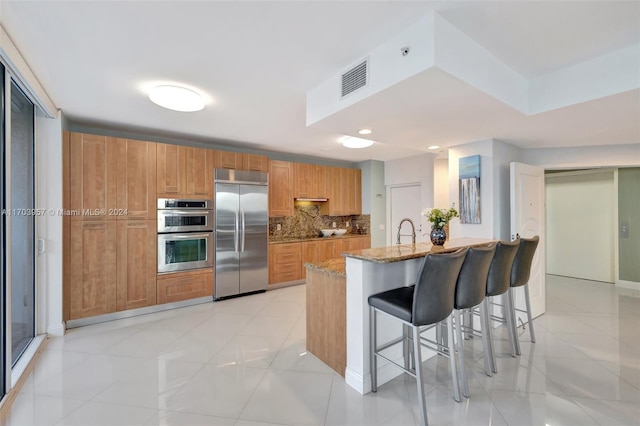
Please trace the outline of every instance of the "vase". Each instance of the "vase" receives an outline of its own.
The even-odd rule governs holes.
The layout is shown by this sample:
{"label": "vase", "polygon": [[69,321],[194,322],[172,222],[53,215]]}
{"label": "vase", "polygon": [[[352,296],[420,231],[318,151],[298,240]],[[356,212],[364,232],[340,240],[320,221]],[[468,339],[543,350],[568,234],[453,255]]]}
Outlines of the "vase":
{"label": "vase", "polygon": [[439,246],[444,245],[444,244],[446,240],[446,233],[444,229],[436,227],[432,227],[430,234],[430,238],[433,245],[437,245]]}

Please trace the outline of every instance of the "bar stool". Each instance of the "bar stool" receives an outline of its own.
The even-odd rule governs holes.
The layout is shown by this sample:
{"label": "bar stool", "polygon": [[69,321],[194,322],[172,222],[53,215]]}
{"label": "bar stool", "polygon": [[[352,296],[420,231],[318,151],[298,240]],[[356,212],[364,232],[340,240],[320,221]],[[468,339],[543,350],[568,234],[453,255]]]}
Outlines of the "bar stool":
{"label": "bar stool", "polygon": [[[491,362],[491,369],[495,374],[497,371],[490,318],[498,321],[502,323],[506,321],[508,330],[512,357],[516,357],[515,336],[515,329],[512,325],[513,317],[510,313],[512,311],[511,306],[511,299],[507,296],[511,283],[511,274],[512,268],[520,242],[521,241],[517,240],[513,242],[501,241],[497,243],[495,253],[489,271],[486,283],[486,296],[482,303],[484,307],[486,329],[486,333],[488,337],[490,358]],[[502,306],[504,317],[492,315],[489,310],[491,305],[495,305]],[[494,297],[497,296],[502,296],[503,300],[503,304],[489,302],[489,297]]]}
{"label": "bar stool", "polygon": [[[421,341],[420,328],[427,325],[436,324],[446,319],[448,323],[448,354],[451,364],[452,375],[454,379],[454,393],[460,401],[453,343],[453,332],[451,314],[454,304],[456,282],[468,249],[462,249],[448,254],[427,254],[420,266],[415,285],[391,290],[371,295],[368,299],[370,310],[370,349],[371,387],[373,392],[377,392],[377,357],[381,357],[397,366],[416,379],[422,420],[422,424],[426,426],[428,422],[422,375]],[[377,330],[376,317],[377,312],[382,312],[400,321],[412,331],[411,336],[404,335],[378,347],[376,335]],[[405,365],[401,365],[383,355],[381,351],[404,341],[408,338],[412,344],[412,355],[415,367],[411,368],[405,357]],[[443,346],[436,344],[435,351],[445,354]]]}
{"label": "bar stool", "polygon": [[[492,244],[486,247],[469,248],[457,280],[453,313],[455,330],[458,355],[458,363],[460,371],[463,395],[469,398],[469,391],[464,364],[464,348],[462,336],[463,331],[482,338],[485,369],[486,375],[491,376],[491,354],[489,348],[489,336],[485,331],[488,326],[488,318],[485,314],[485,304],[482,303],[485,298],[487,278],[496,249],[496,244]],[[469,310],[479,305],[482,331],[465,326],[461,320],[461,311]]]}
{"label": "bar stool", "polygon": [[[512,317],[511,324],[513,328],[515,351],[517,355],[521,355],[519,340],[517,334],[515,311],[526,313],[529,326],[529,333],[531,342],[535,344],[535,335],[532,316],[528,284],[533,260],[539,241],[539,235],[532,238],[519,238],[519,246],[512,266],[510,278],[510,287],[508,295],[511,307],[509,311]],[[526,310],[516,309],[514,301],[514,292],[517,287],[522,287],[524,291]]]}

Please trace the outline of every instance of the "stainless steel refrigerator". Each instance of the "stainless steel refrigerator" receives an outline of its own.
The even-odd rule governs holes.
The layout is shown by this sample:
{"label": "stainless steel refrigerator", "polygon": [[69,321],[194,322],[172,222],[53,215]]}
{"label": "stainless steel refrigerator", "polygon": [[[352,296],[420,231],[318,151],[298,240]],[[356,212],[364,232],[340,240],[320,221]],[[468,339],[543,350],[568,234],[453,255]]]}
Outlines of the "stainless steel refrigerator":
{"label": "stainless steel refrigerator", "polygon": [[215,217],[214,250],[215,273],[214,278],[214,300],[242,294],[266,290],[268,283],[268,174],[263,172],[215,169],[214,178],[215,195],[214,200]]}

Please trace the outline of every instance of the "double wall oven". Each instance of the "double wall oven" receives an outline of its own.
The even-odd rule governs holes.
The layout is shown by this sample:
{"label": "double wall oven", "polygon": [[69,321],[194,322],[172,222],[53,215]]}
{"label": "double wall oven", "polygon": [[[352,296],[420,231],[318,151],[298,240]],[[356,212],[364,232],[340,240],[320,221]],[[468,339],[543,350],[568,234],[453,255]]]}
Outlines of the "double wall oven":
{"label": "double wall oven", "polygon": [[210,267],[214,265],[213,246],[213,232],[214,214],[212,208],[211,201],[204,200],[168,199],[160,198],[157,204],[158,248],[158,273],[189,270]]}

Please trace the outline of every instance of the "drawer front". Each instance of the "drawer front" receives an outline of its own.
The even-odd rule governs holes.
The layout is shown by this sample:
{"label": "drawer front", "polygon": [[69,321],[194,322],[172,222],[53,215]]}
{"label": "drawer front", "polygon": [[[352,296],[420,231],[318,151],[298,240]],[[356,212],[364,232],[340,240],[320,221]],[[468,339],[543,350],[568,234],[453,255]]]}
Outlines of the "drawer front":
{"label": "drawer front", "polygon": [[295,253],[288,252],[282,253],[275,253],[274,263],[277,264],[296,263],[294,262],[301,263],[301,254],[299,251]]}
{"label": "drawer front", "polygon": [[290,263],[279,263],[274,265],[274,272],[277,274],[282,273],[286,273],[297,272],[301,271],[301,263],[299,262],[292,262]]}
{"label": "drawer front", "polygon": [[213,297],[213,271],[205,271],[203,272],[195,272],[160,275],[157,281],[157,304],[167,303],[209,296]]}

